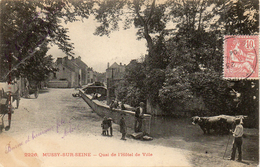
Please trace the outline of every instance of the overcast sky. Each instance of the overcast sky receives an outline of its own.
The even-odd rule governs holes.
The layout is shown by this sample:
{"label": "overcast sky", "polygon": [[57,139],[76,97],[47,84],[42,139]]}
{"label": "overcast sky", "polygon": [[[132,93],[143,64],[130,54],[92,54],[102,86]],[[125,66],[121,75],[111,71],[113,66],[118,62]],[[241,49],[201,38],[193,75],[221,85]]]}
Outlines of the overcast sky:
{"label": "overcast sky", "polygon": [[[123,30],[112,32],[109,37],[105,36],[100,37],[100,36],[93,35],[95,29],[98,24],[92,19],[88,19],[83,22],[80,21],[66,24],[63,26],[69,28],[69,35],[72,43],[74,43],[75,50],[74,48],[75,57],[81,56],[83,62],[85,62],[89,67],[93,67],[94,70],[98,72],[105,72],[108,62],[111,64],[115,62],[124,64],[128,64],[131,60],[139,58],[147,53],[146,40],[137,40],[136,33],[138,29],[132,28],[128,30]],[[52,54],[55,58],[59,57],[63,57],[66,55],[55,46],[49,50],[48,54]]]}

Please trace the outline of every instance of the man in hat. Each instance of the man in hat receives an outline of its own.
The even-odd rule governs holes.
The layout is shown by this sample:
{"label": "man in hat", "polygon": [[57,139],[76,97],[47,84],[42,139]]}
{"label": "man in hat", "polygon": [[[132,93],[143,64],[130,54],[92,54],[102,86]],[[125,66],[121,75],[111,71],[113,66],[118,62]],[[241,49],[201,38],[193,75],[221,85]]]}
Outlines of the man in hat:
{"label": "man in hat", "polygon": [[142,121],[144,117],[145,111],[146,113],[145,108],[145,106],[143,102],[140,102],[140,107],[137,108],[135,112],[135,118],[134,131],[137,132],[141,132],[142,130]]}
{"label": "man in hat", "polygon": [[120,124],[119,122],[120,126],[120,133],[122,133],[121,141],[122,140],[126,140],[126,137],[125,139],[127,130],[125,119],[124,116],[126,114],[122,113],[121,115]]}
{"label": "man in hat", "polygon": [[230,160],[235,160],[236,150],[238,147],[238,161],[242,162],[242,141],[243,131],[243,127],[241,123],[241,119],[236,119],[235,121],[236,125],[235,130],[232,132],[232,129],[231,132],[233,133],[234,138],[232,151]]}

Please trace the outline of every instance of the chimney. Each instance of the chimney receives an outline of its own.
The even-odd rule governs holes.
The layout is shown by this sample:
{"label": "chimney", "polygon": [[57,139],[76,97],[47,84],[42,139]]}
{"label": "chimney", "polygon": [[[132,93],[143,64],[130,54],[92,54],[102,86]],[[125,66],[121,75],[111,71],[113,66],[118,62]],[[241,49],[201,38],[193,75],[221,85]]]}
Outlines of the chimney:
{"label": "chimney", "polygon": [[122,63],[120,61],[120,66],[122,66]]}
{"label": "chimney", "polygon": [[109,61],[107,64],[107,68],[109,68]]}

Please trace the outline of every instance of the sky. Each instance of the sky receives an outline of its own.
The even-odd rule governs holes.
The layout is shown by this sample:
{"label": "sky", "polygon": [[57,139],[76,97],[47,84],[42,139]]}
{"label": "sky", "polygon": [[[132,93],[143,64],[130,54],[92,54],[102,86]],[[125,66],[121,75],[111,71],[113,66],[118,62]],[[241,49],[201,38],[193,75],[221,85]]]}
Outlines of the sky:
{"label": "sky", "polygon": [[[83,20],[85,22],[79,21],[62,25],[70,30],[68,34],[75,48],[73,52],[75,53],[75,57],[80,56],[82,61],[86,63],[90,67],[94,70],[98,72],[105,72],[108,62],[111,66],[115,62],[125,64],[127,65],[132,59],[137,59],[147,54],[146,40],[137,40],[136,31],[138,30],[133,27],[127,30],[121,30],[110,33],[110,37],[104,36],[98,36],[94,35],[95,29],[98,24],[91,18]],[[60,57],[64,57],[65,55],[57,46],[53,46],[47,53],[50,54],[55,58]]]}

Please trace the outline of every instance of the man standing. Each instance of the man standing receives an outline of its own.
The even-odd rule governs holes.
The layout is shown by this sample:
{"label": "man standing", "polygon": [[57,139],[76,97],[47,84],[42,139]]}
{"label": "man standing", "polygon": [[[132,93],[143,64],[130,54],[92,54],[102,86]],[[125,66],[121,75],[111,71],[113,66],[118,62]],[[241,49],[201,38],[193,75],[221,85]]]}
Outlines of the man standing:
{"label": "man standing", "polygon": [[120,131],[122,134],[121,140],[126,140],[126,137],[125,139],[127,130],[125,119],[124,116],[126,114],[122,113],[121,116],[122,116],[120,120]]}
{"label": "man standing", "polygon": [[108,118],[107,121],[108,119],[108,126],[110,130],[110,135],[113,136],[113,134],[112,121],[113,121],[112,118]]}
{"label": "man standing", "polygon": [[235,121],[236,125],[235,130],[232,132],[234,137],[233,146],[231,155],[231,159],[229,160],[235,160],[236,150],[238,147],[238,153],[239,153],[238,157],[238,161],[242,162],[242,141],[243,131],[243,127],[241,123],[241,120],[240,119],[236,119]]}
{"label": "man standing", "polygon": [[137,108],[135,112],[135,118],[134,131],[137,132],[141,132],[142,130],[142,122],[145,112],[145,106],[143,102],[140,102],[140,107]]}

